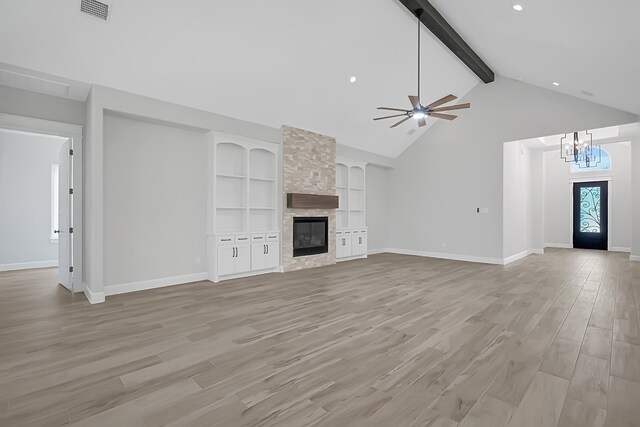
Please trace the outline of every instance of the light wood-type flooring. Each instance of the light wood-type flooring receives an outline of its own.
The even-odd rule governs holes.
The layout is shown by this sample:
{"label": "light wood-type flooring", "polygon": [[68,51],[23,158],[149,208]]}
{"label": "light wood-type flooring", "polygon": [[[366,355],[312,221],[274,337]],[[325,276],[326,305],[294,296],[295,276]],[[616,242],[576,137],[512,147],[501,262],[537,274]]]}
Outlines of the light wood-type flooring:
{"label": "light wood-type flooring", "polygon": [[628,262],[628,254],[552,249],[504,267],[390,254],[310,270],[227,281],[219,284],[201,282],[111,297],[103,304],[90,306],[82,294],[72,297],[55,282],[55,269],[0,273],[0,426],[28,425],[129,426],[189,425],[200,426],[483,426],[640,426],[640,333],[638,305],[640,298],[640,263]]}

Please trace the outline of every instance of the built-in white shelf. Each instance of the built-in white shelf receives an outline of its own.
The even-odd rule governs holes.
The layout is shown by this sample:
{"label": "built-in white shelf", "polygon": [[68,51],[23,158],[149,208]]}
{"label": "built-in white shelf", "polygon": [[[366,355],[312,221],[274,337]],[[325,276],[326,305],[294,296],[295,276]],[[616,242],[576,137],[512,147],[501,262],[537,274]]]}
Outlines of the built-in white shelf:
{"label": "built-in white shelf", "polygon": [[365,168],[366,164],[358,162],[354,162],[342,160],[337,160],[336,165],[336,194],[339,199],[339,207],[336,212],[336,228],[365,227]]}
{"label": "built-in white shelf", "polygon": [[247,177],[243,175],[239,175],[221,174],[217,174],[217,177],[222,178],[242,179],[246,179]]}
{"label": "built-in white shelf", "polygon": [[[233,135],[210,132],[209,137],[209,169],[210,185],[208,191],[208,264],[209,278],[214,281],[254,273],[258,271],[270,272],[280,268],[280,249],[279,236],[281,225],[279,210],[281,206],[279,165],[280,144]],[[248,236],[259,236],[255,239],[261,239],[256,248]],[[231,238],[234,244],[228,244]],[[272,239],[265,236],[277,237]]]}

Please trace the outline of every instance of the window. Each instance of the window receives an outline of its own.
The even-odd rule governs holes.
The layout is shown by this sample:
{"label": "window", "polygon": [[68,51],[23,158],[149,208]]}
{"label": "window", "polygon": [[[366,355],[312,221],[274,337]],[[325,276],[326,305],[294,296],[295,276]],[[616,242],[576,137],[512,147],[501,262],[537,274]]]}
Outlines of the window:
{"label": "window", "polygon": [[58,217],[59,195],[59,164],[52,164],[51,167],[51,228],[50,239],[52,243],[58,242],[58,233],[55,233],[55,230],[58,230]]}
{"label": "window", "polygon": [[575,162],[571,162],[570,167],[571,173],[576,173],[598,171],[604,171],[611,170],[611,161],[609,153],[605,150],[599,147],[593,147],[593,156],[596,160],[594,167],[593,163],[590,167],[586,167],[585,163],[581,162],[577,164]]}

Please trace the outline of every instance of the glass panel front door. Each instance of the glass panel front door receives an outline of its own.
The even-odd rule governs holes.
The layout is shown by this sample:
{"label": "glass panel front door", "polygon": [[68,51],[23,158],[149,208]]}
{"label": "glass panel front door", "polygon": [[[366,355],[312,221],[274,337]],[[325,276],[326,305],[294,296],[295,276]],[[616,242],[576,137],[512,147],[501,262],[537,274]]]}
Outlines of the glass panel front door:
{"label": "glass panel front door", "polygon": [[608,250],[608,182],[604,181],[597,182],[575,183],[573,191],[573,215],[574,219],[573,236],[573,248],[596,249]]}

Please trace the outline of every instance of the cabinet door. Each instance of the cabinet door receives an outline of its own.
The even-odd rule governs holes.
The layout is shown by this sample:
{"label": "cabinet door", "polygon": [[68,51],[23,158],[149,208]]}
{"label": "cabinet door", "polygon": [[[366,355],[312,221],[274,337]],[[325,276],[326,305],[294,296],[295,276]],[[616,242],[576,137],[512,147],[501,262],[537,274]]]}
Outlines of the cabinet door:
{"label": "cabinet door", "polygon": [[222,276],[235,273],[235,246],[228,246],[217,246],[217,275]]}
{"label": "cabinet door", "polygon": [[265,257],[265,268],[275,268],[279,266],[279,242],[271,242],[266,244],[267,249],[267,253]]}
{"label": "cabinet door", "polygon": [[361,235],[360,234],[352,236],[352,255],[355,256],[360,255],[364,255],[366,252],[366,235]]}
{"label": "cabinet door", "polygon": [[266,253],[266,244],[262,243],[252,243],[251,258],[251,269],[255,271],[256,270],[260,270],[265,269]]}
{"label": "cabinet door", "polygon": [[352,252],[351,243],[352,237],[349,235],[343,235],[339,242],[337,243],[339,244],[338,249],[337,256],[338,258],[342,258],[351,256]]}
{"label": "cabinet door", "polygon": [[251,245],[236,245],[235,272],[238,273],[246,272],[251,270]]}

